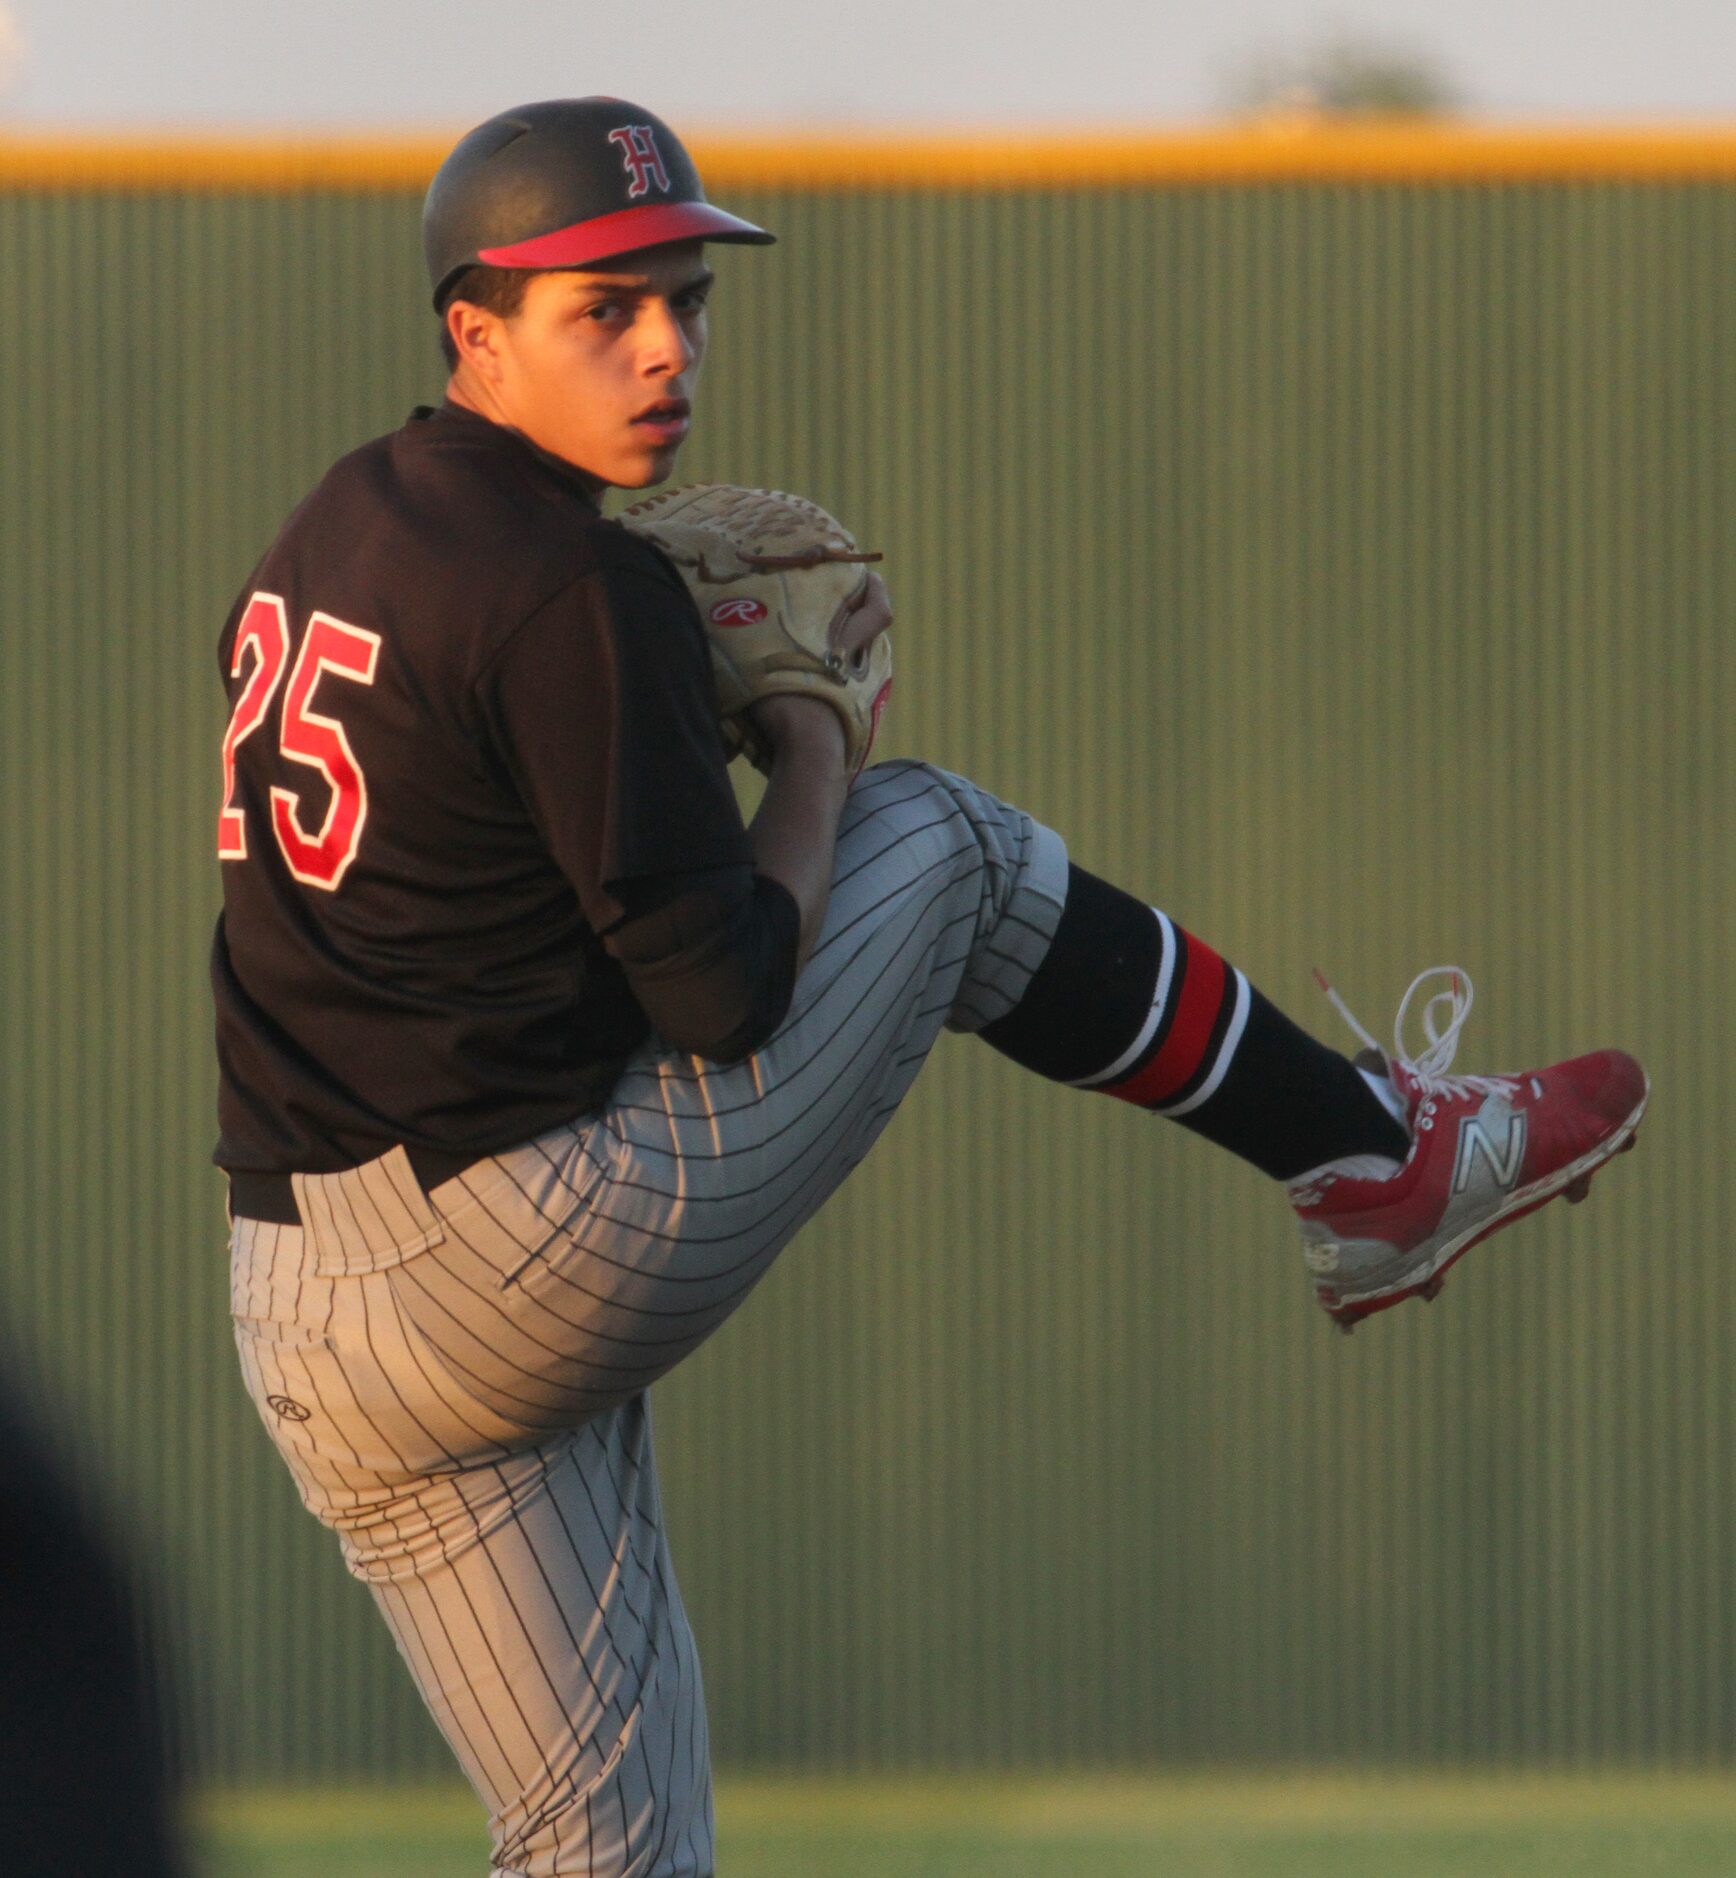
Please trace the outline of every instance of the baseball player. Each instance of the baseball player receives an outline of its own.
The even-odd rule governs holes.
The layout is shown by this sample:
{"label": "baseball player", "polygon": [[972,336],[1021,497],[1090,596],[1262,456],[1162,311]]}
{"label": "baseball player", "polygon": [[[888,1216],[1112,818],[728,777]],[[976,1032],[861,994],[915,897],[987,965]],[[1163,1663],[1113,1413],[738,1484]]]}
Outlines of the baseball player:
{"label": "baseball player", "polygon": [[[1039,1074],[1164,1113],[1287,1185],[1320,1302],[1343,1325],[1438,1285],[1468,1245],[1559,1192],[1581,1197],[1592,1172],[1632,1139],[1647,1093],[1640,1066],[1613,1050],[1510,1077],[1450,1073],[1471,990],[1461,974],[1422,979],[1424,1047],[1345,1059],[1297,1029],[1209,945],[1161,911],[1070,864],[1060,836],[965,780],[915,761],[862,766],[889,672],[887,588],[843,526],[808,503],[721,488],[654,498],[619,524],[601,518],[600,494],[666,482],[691,424],[707,339],[708,243],[767,243],[773,236],[712,205],[674,132],[638,105],[593,97],[504,112],[457,144],[426,198],[426,258],[451,376],[444,402],[341,460],[299,506],[242,590],[219,646],[230,701],[219,831],[225,901],[213,953],[235,1328],[248,1387],[310,1510],[333,1529],[490,1814],[498,1878],[699,1878],[714,1871],[707,1739],[698,1663],[664,1539],[645,1391],[735,1309],[775,1256],[870,1149],[944,1027],[973,1034]],[[734,746],[766,768],[764,803],[744,828],[725,771]]]}

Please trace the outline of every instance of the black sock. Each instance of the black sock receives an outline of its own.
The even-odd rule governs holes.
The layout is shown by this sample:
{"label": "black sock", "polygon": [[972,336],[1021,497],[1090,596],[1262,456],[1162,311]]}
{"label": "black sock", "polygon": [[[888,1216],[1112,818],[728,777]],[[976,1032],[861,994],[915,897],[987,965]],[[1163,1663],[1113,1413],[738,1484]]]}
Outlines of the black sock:
{"label": "black sock", "polygon": [[997,1050],[1047,1078],[1104,1092],[1166,1115],[1284,1181],[1348,1154],[1379,1154],[1401,1161],[1409,1150],[1408,1136],[1351,1062],[1302,1031],[1218,955],[1164,915],[1074,865],[1063,914],[1052,946],[1017,1008],[979,1033]]}

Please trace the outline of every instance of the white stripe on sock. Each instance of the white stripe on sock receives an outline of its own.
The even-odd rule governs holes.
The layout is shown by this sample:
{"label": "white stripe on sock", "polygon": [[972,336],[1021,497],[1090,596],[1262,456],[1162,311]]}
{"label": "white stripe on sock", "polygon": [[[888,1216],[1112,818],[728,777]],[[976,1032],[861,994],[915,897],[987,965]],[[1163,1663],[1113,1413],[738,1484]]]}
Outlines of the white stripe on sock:
{"label": "white stripe on sock", "polygon": [[1203,1104],[1216,1092],[1226,1075],[1246,1027],[1251,1007],[1251,993],[1248,980],[1239,969],[1232,968],[1236,984],[1236,1002],[1233,1014],[1212,1070],[1206,1080],[1193,1095],[1174,1105],[1158,1108],[1155,1112],[1169,1118],[1176,1118],[1185,1115]]}
{"label": "white stripe on sock", "polygon": [[1151,908],[1160,930],[1161,948],[1160,965],[1150,1010],[1138,1035],[1132,1044],[1105,1069],[1071,1082],[1070,1087],[1091,1088],[1112,1081],[1124,1073],[1140,1056],[1148,1046],[1166,1009],[1176,959],[1177,943],[1171,922],[1161,910]]}

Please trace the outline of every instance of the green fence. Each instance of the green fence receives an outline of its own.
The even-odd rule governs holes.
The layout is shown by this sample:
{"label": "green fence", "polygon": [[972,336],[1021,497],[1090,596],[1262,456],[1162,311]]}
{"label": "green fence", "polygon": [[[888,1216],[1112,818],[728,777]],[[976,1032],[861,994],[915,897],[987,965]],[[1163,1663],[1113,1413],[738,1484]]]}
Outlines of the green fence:
{"label": "green fence", "polygon": [[[1286,1208],[1258,1177],[1167,1125],[1025,1079],[978,1045],[949,1039],[880,1148],[727,1330],[657,1393],[671,1525],[727,1761],[889,1767],[1109,1762],[1726,1760],[1736,1748],[1736,1410],[1729,1160],[1736,694],[1736,184],[1608,183],[717,191],[785,236],[777,250],[724,253],[701,421],[683,471],[813,493],[885,550],[901,617],[890,747],[963,769],[1061,827],[1079,859],[1171,909],[1327,1035],[1316,962],[1380,1031],[1415,969],[1455,961],[1478,982],[1469,1066],[1510,1068],[1609,1040],[1644,1052],[1657,1087],[1646,1138],[1579,1213],[1554,1208],[1478,1257],[1441,1300],[1338,1339],[1308,1301]],[[113,192],[0,193],[0,566],[1,1308],[38,1351],[166,1607],[195,1768],[207,1779],[414,1775],[447,1765],[368,1606],[294,1496],[241,1394],[228,1345],[205,986],[221,699],[212,647],[228,602],[285,511],[332,457],[439,391],[410,190]]]}

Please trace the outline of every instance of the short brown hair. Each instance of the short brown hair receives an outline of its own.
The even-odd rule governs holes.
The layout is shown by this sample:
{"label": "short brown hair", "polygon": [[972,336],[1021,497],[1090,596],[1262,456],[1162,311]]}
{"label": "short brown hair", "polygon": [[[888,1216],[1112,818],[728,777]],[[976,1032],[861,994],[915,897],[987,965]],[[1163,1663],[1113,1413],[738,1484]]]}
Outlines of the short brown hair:
{"label": "short brown hair", "polygon": [[511,318],[520,311],[529,281],[537,269],[511,269],[478,264],[469,268],[457,277],[442,298],[438,311],[441,319],[440,346],[449,371],[456,370],[459,362],[458,352],[445,321],[446,313],[453,301],[461,300],[505,318]]}

